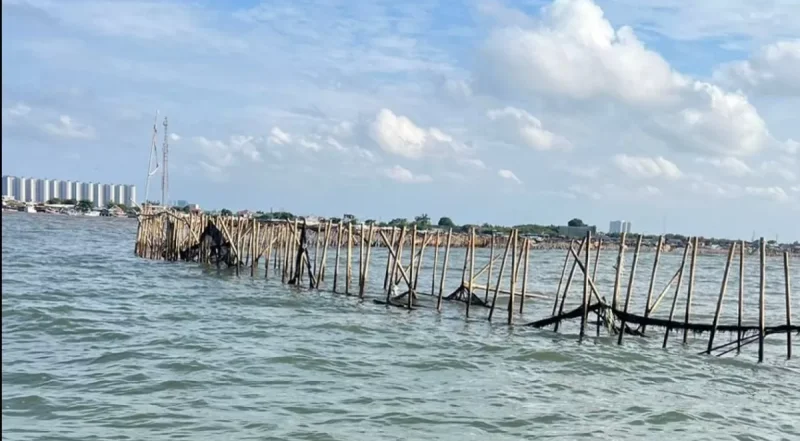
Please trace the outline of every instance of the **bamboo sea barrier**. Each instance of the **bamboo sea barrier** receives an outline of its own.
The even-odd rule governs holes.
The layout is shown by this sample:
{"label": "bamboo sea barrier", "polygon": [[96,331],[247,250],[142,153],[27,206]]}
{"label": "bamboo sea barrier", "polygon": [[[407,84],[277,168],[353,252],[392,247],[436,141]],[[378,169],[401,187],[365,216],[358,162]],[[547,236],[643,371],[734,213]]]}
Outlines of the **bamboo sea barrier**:
{"label": "bamboo sea barrier", "polygon": [[[711,323],[703,323],[692,315],[697,283],[698,237],[688,240],[677,269],[658,270],[663,263],[664,236],[659,237],[651,270],[636,271],[643,255],[641,234],[632,242],[624,233],[613,249],[588,234],[579,242],[568,243],[564,259],[548,257],[561,269],[557,284],[538,292],[530,288],[530,277],[542,271],[530,262],[538,250],[534,241],[513,229],[507,234],[478,235],[473,227],[464,239],[451,231],[431,231],[405,226],[401,228],[327,221],[312,224],[302,220],[262,222],[249,217],[219,216],[181,212],[145,210],[139,217],[134,253],[139,257],[152,260],[195,262],[240,274],[249,269],[250,277],[279,277],[283,284],[365,298],[381,292],[371,302],[410,311],[428,308],[441,313],[445,304],[463,305],[465,319],[496,320],[495,310],[504,310],[506,325],[556,330],[578,319],[578,341],[587,339],[587,327],[594,316],[597,338],[603,330],[621,346],[625,335],[648,338],[656,327],[663,330],[662,347],[667,348],[672,332],[682,332],[681,345],[690,345],[689,333],[710,335],[702,354],[721,356],[758,342],[758,361],[764,361],[766,336],[786,334],[786,358],[792,358],[792,334],[800,334],[800,327],[792,324],[791,271],[790,253],[784,252],[782,262],[785,321],[767,325],[766,242],[761,238],[757,250],[748,249],[744,242],[733,242],[729,247]],[[745,255],[758,253],[758,324],[744,323],[744,298],[757,292],[745,292]],[[733,263],[738,254],[738,301],[735,324],[720,323]],[[598,270],[603,256],[601,250],[617,249],[613,265],[613,281]],[[453,249],[464,249],[463,257],[453,262],[461,270],[459,283],[447,287]],[[383,286],[370,287],[370,266],[382,263],[383,268],[373,269],[383,280]],[[654,315],[665,298],[671,306],[667,318]],[[372,263],[374,248],[385,248],[386,257]],[[578,282],[580,294],[573,294],[569,301],[578,306],[567,308],[570,288]],[[675,320],[680,299],[684,303],[683,320]],[[672,275],[663,288],[657,278],[658,274]],[[637,299],[645,299],[641,314],[634,312]],[[716,343],[720,332],[730,335],[729,342]],[[630,265],[624,259],[629,246],[634,249]],[[539,313],[545,317],[534,321],[524,318]],[[433,258],[427,275],[426,251]],[[476,256],[480,248],[489,248],[479,260]],[[648,284],[636,279],[649,276]]]}

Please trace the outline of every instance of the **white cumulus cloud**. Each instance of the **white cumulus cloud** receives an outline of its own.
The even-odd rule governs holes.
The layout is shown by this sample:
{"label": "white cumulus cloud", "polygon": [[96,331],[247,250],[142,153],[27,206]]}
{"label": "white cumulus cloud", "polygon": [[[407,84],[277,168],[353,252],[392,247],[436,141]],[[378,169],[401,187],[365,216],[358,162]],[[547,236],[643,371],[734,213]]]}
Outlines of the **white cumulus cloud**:
{"label": "white cumulus cloud", "polygon": [[673,180],[681,177],[682,173],[674,163],[660,156],[655,158],[636,156],[631,156],[623,154],[614,155],[613,164],[619,169],[627,175],[633,178],[645,179],[662,178]]}
{"label": "white cumulus cloud", "polygon": [[413,183],[422,183],[431,182],[432,178],[428,175],[416,175],[409,170],[399,165],[394,166],[383,171],[384,175],[390,179],[400,183],[408,184]]}

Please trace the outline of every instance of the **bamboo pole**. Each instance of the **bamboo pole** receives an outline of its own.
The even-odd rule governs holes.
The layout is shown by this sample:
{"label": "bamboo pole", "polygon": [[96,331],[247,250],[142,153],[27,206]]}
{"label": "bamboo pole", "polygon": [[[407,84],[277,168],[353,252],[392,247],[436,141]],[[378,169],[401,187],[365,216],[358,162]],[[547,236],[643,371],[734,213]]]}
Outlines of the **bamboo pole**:
{"label": "bamboo pole", "polygon": [[345,286],[345,293],[349,295],[350,294],[350,290],[352,275],[352,235],[353,233],[352,222],[348,222],[347,247],[346,275]]}
{"label": "bamboo pole", "polygon": [[341,244],[343,236],[343,231],[341,221],[337,225],[337,244],[335,256],[334,278],[333,287],[333,292],[337,292],[338,286],[338,278],[340,263],[340,258]]}
{"label": "bamboo pole", "polygon": [[[404,266],[402,260],[402,254],[406,237],[408,230],[407,226],[403,226],[398,243],[396,253],[392,257],[394,263],[390,275],[390,282],[392,287],[393,287],[399,284],[397,276],[398,270],[401,274],[404,274]],[[391,286],[390,289],[387,293],[387,300],[391,290]],[[411,289],[410,281],[409,283],[409,289]]]}
{"label": "bamboo pole", "polygon": [[[554,316],[562,314],[564,309],[566,298],[567,295],[571,286],[572,281],[574,277],[574,274],[579,262],[578,256],[582,251],[587,244],[585,238],[581,242],[578,249],[577,254],[574,249],[570,248],[569,252],[573,255],[574,258],[572,267],[570,272],[558,307],[558,311],[554,311],[552,315]],[[557,331],[561,323],[557,322],[554,325],[554,332],[558,332]]]}
{"label": "bamboo pole", "polygon": [[717,327],[722,309],[723,301],[726,292],[730,268],[736,247],[736,242],[733,242],[730,247],[723,275],[720,291],[717,302],[707,349],[706,353],[710,354],[712,350]]}
{"label": "bamboo pole", "polygon": [[[387,253],[386,266],[384,278],[384,282],[383,289],[386,290],[388,289],[389,285],[390,268],[392,264],[392,257],[391,253]],[[396,237],[397,229],[394,227],[392,227],[391,243],[386,243],[387,248],[393,249],[395,246]]]}
{"label": "bamboo pole", "polygon": [[528,277],[529,267],[529,262],[530,240],[526,238],[524,240],[524,258],[523,281],[520,302],[519,315],[523,314],[524,305],[527,292]]}
{"label": "bamboo pole", "polygon": [[[566,273],[566,268],[569,261],[570,252],[568,248],[565,258],[559,282],[555,296],[555,301],[553,307],[552,316],[555,316],[556,312],[557,312],[558,302],[560,295],[561,288],[564,277]],[[571,250],[574,246],[574,240],[571,240],[569,247]]]}
{"label": "bamboo pole", "polygon": [[739,277],[738,316],[737,347],[737,354],[739,354],[741,350],[742,332],[743,304],[744,296],[744,258],[745,242],[741,240],[740,244]]}
{"label": "bamboo pole", "polygon": [[[689,286],[688,290],[685,314],[684,323],[687,324],[690,322],[690,314],[693,295],[696,267],[696,263],[699,240],[699,237],[694,237],[694,245],[692,249],[692,259],[690,267]],[[688,326],[684,328],[683,339],[685,345],[688,341]]]}
{"label": "bamboo pole", "polygon": [[466,318],[469,318],[470,308],[472,302],[473,282],[475,258],[474,253],[476,235],[474,226],[471,230],[470,241],[469,245],[470,249],[469,256],[470,254],[469,277],[469,284],[467,290]]}
{"label": "bamboo pole", "polygon": [[[638,259],[643,236],[639,234],[637,241],[628,285],[624,307],[624,313],[627,314],[629,307],[634,285],[636,271],[638,263]],[[621,321],[620,330],[618,338],[618,345],[621,345],[626,323],[624,315]]]}
{"label": "bamboo pole", "polygon": [[585,328],[588,317],[588,310],[590,299],[590,290],[589,286],[590,276],[589,272],[590,264],[591,232],[587,230],[586,237],[585,259],[584,270],[584,282],[582,304],[583,312],[581,318],[579,337],[579,341],[582,341],[585,334]]}
{"label": "bamboo pole", "polygon": [[423,258],[425,249],[429,239],[429,232],[425,230],[417,262],[417,267],[415,272],[414,283],[414,291],[416,292],[420,275],[422,268]]}
{"label": "bamboo pole", "polygon": [[[402,272],[402,253],[407,227],[404,225],[401,230],[399,239],[397,243],[397,250],[393,254],[392,259],[394,263],[390,272],[390,279],[391,285],[386,292],[386,303],[389,304],[391,299],[392,289],[395,285],[395,275],[399,267]],[[382,237],[386,240],[385,236],[381,230]]]}
{"label": "bamboo pole", "polygon": [[360,293],[360,298],[364,299],[365,288],[368,282],[368,272],[373,241],[374,239],[374,224],[370,224],[367,243],[366,260],[365,259],[362,287]]}
{"label": "bamboo pole", "polygon": [[365,246],[365,242],[367,239],[365,236],[365,224],[361,223],[359,231],[359,258],[358,283],[359,297],[362,297],[362,293],[364,288],[364,276],[365,254],[364,248]]}
{"label": "bamboo pole", "polygon": [[448,232],[446,243],[446,249],[443,264],[439,288],[437,303],[437,311],[441,313],[444,285],[449,259],[450,251],[451,247],[452,231],[451,227]]}
{"label": "bamboo pole", "polygon": [[789,252],[785,250],[784,255],[785,287],[785,306],[787,333],[787,359],[791,359],[792,355],[791,316],[792,316],[791,307],[791,288],[790,271]]}
{"label": "bamboo pole", "polygon": [[663,246],[664,236],[662,235],[658,238],[656,253],[652,270],[651,274],[651,278],[649,286],[647,295],[644,315],[645,323],[642,324],[641,332],[644,334],[646,330],[646,323],[650,313],[651,304],[654,287],[659,261]]}
{"label": "bamboo pole", "polygon": [[265,280],[269,275],[270,257],[271,259],[272,248],[274,241],[274,226],[269,226],[267,230],[268,231],[267,236],[267,246],[265,254]]}
{"label": "bamboo pole", "polygon": [[613,297],[612,302],[612,310],[617,312],[618,308],[619,293],[621,289],[621,281],[623,264],[625,249],[626,236],[626,232],[622,231],[620,238],[620,242],[618,255],[614,289]]}
{"label": "bamboo pole", "polygon": [[407,306],[410,311],[413,307],[414,288],[413,290],[414,282],[415,270],[414,265],[415,261],[417,232],[417,226],[415,223],[413,226],[411,244],[411,249],[409,277],[410,283],[408,293]]}
{"label": "bamboo pole", "polygon": [[765,331],[765,300],[766,278],[766,264],[765,260],[766,250],[766,245],[763,237],[762,237],[759,244],[760,252],[760,273],[759,296],[759,341],[758,358],[759,363],[763,362],[764,356],[764,341],[766,336]]}
{"label": "bamboo pole", "polygon": [[[677,301],[682,285],[683,278],[686,261],[688,254],[689,248],[692,247],[691,239],[686,243],[685,247],[682,260],[680,266],[680,271],[677,284],[670,311],[668,322],[673,320],[676,307]],[[671,327],[668,323],[666,327],[662,348],[666,348]]]}
{"label": "bamboo pole", "polygon": [[519,260],[516,255],[516,252],[518,244],[518,230],[513,230],[512,233],[513,240],[512,245],[512,260],[511,267],[512,271],[510,283],[510,291],[507,309],[508,309],[507,320],[508,325],[513,324],[513,314],[514,308],[513,308],[515,296],[515,288],[516,276],[518,269],[517,263]]}
{"label": "bamboo pole", "polygon": [[490,311],[488,316],[488,320],[491,321],[495,307],[497,297],[501,284],[506,261],[508,254],[512,241],[513,231],[509,236],[506,245],[497,281],[493,295]]}
{"label": "bamboo pole", "polygon": [[436,287],[435,283],[436,281],[436,270],[438,265],[438,261],[440,242],[440,231],[437,229],[436,233],[434,253],[434,261],[432,269],[431,286],[431,295],[435,295],[436,291],[435,289]]}
{"label": "bamboo pole", "polygon": [[492,277],[492,269],[494,259],[495,239],[495,235],[494,230],[491,234],[490,253],[488,268],[487,280],[485,292],[484,303],[485,305],[488,301],[488,299]]}

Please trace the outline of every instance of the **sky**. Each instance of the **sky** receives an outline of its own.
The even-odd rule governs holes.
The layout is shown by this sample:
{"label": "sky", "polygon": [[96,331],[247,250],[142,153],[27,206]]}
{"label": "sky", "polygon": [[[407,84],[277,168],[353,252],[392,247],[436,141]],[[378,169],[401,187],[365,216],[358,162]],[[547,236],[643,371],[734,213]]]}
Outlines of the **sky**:
{"label": "sky", "polygon": [[[154,119],[158,111],[159,149],[164,137],[162,119],[168,116],[170,199],[184,199],[210,209],[285,210],[304,215],[340,216],[344,213],[385,221],[427,214],[435,221],[446,215],[459,224],[564,224],[575,216],[605,232],[611,220],[629,220],[633,231],[750,239],[754,235],[782,241],[800,240],[800,24],[800,1],[704,0],[571,0],[539,1],[461,0],[274,0],[270,1],[2,0],[2,174],[138,185],[138,197],[143,200]],[[160,197],[160,179],[151,181],[150,200]]]}

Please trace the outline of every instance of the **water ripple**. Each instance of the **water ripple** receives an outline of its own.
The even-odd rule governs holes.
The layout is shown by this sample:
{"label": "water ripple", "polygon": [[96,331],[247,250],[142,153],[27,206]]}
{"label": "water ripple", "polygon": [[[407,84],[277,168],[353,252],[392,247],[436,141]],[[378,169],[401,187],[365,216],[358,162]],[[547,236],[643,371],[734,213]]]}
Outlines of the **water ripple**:
{"label": "water ripple", "polygon": [[[441,315],[430,308],[409,312],[372,303],[384,294],[370,291],[366,300],[281,286],[279,278],[246,277],[195,265],[135,259],[131,249],[136,224],[128,220],[3,214],[2,304],[3,308],[3,439],[95,440],[186,439],[410,440],[627,439],[800,439],[800,371],[796,362],[783,359],[785,340],[768,338],[767,363],[756,365],[752,346],[739,357],[716,358],[697,355],[706,340],[693,336],[685,348],[676,333],[668,349],[662,351],[660,330],[648,331],[649,338],[626,338],[622,346],[606,336],[577,343],[577,328],[568,324],[559,332],[505,326],[505,317],[490,324],[480,310],[466,322],[463,309],[447,302]],[[534,292],[551,292],[563,258],[536,254]],[[718,281],[699,277],[696,314],[705,318],[713,306]],[[552,302],[531,301],[525,320],[546,314]],[[457,249],[451,274],[453,284],[459,279]],[[608,288],[614,279],[600,277],[598,286]],[[374,285],[381,286],[383,274],[376,270]],[[384,261],[383,250],[376,250],[376,261]]]}

